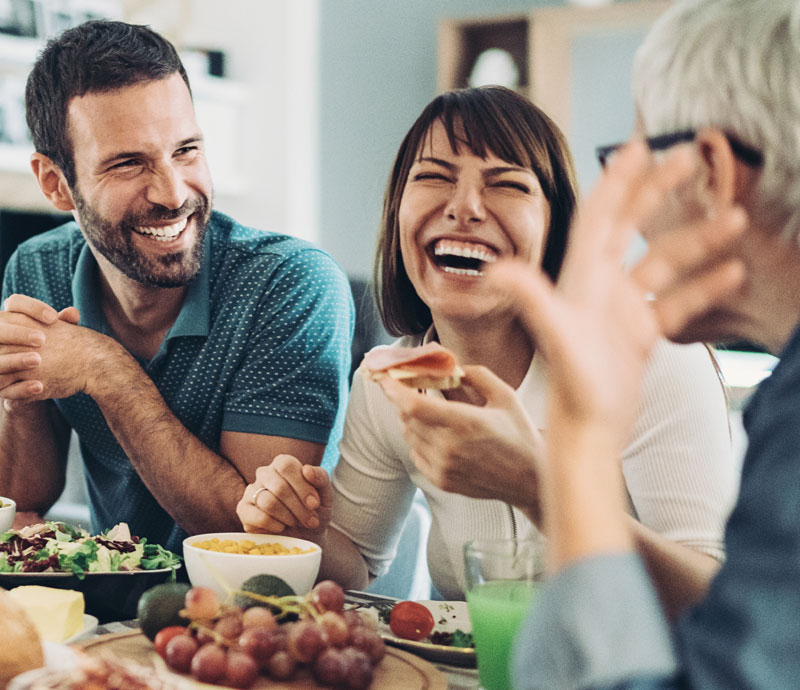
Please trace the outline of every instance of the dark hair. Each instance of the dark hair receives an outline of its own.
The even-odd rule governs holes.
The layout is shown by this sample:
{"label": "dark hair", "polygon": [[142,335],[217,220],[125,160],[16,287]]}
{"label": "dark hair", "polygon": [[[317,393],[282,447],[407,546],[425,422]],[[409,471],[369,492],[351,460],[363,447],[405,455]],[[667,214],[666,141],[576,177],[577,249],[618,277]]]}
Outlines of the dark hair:
{"label": "dark hair", "polygon": [[191,91],[186,73],[173,45],[148,27],[116,21],[92,20],[65,31],[48,42],[36,61],[27,81],[25,98],[26,104],[26,117],[36,151],[49,157],[62,171],[71,187],[75,184],[74,156],[67,123],[67,113],[70,100],[92,92],[105,92],[147,81],[164,79],[178,72]]}
{"label": "dark hair", "polygon": [[430,310],[417,294],[406,272],[400,250],[398,212],[410,169],[422,152],[422,147],[437,119],[444,126],[453,152],[457,152],[459,142],[465,143],[475,155],[485,157],[491,153],[510,163],[531,169],[538,179],[550,207],[551,219],[542,261],[542,269],[555,281],[562,265],[569,229],[576,203],[577,188],[573,162],[564,136],[552,120],[526,98],[507,88],[492,86],[450,91],[437,96],[423,111],[404,138],[396,157],[386,189],[373,278],[376,300],[384,325],[389,333],[396,336],[423,332],[433,323]]}

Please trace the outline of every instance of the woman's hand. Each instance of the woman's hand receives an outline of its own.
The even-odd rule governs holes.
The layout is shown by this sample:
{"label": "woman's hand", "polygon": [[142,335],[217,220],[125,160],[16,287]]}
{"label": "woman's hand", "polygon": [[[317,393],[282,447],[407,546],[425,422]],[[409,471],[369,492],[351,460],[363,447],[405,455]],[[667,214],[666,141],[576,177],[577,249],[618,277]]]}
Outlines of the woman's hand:
{"label": "woman's hand", "polygon": [[520,508],[534,521],[538,518],[537,459],[541,455],[542,438],[519,403],[512,388],[484,366],[464,366],[466,374],[462,384],[466,398],[482,402],[474,404],[443,399],[422,394],[388,377],[380,382],[388,398],[397,406],[404,429],[404,437],[410,448],[410,456],[417,467],[431,482],[441,489],[476,498],[503,500]]}
{"label": "woman's hand", "polygon": [[243,495],[237,506],[237,514],[247,532],[276,534],[285,533],[315,541],[319,540],[330,523],[332,498],[330,480],[326,471],[319,467],[302,463],[292,455],[277,455],[271,464],[257,468],[255,482],[247,486]]}

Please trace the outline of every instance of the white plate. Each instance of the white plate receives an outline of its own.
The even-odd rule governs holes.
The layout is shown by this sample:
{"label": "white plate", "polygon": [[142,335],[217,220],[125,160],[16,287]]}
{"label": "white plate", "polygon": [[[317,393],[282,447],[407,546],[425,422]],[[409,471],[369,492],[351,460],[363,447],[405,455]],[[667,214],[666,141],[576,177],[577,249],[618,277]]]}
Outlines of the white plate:
{"label": "white plate", "polygon": [[82,629],[67,639],[62,642],[65,644],[71,644],[87,637],[94,633],[98,625],[98,618],[89,614],[83,614],[83,625]]}
{"label": "white plate", "polygon": [[[394,636],[387,623],[379,622],[379,631],[381,636],[387,644],[412,652],[431,661],[459,666],[472,667],[476,666],[476,658],[474,648],[463,648],[444,645],[438,645],[424,640],[418,641],[407,640]],[[434,632],[453,632],[457,629],[470,633],[472,629],[466,602],[460,601],[435,601],[423,600],[416,602],[423,605],[431,611],[435,623]]]}

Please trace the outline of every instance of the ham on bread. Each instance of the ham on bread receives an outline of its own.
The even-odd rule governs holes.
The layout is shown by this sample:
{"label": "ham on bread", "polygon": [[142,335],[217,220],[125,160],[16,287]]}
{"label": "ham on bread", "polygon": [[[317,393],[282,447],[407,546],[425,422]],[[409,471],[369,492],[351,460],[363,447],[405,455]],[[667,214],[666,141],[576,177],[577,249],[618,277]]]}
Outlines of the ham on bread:
{"label": "ham on bread", "polygon": [[372,350],[366,354],[360,367],[363,373],[369,378],[376,381],[388,376],[414,388],[447,390],[457,388],[464,373],[454,354],[436,342],[430,342],[424,345],[412,348],[392,347],[380,347]]}

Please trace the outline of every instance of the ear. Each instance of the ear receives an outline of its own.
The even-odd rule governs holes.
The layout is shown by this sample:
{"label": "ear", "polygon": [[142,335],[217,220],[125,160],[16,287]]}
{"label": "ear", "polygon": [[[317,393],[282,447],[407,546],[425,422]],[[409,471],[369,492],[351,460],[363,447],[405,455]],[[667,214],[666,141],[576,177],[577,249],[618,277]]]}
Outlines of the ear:
{"label": "ear", "polygon": [[48,157],[38,152],[31,155],[31,168],[43,193],[53,206],[62,211],[70,211],[75,209],[70,189],[62,170]]}
{"label": "ear", "polygon": [[724,133],[717,129],[702,129],[697,132],[695,139],[700,158],[699,193],[699,201],[705,207],[708,214],[712,215],[723,209],[731,206],[736,201],[737,179],[739,172],[739,164],[732,151],[729,143]]}

